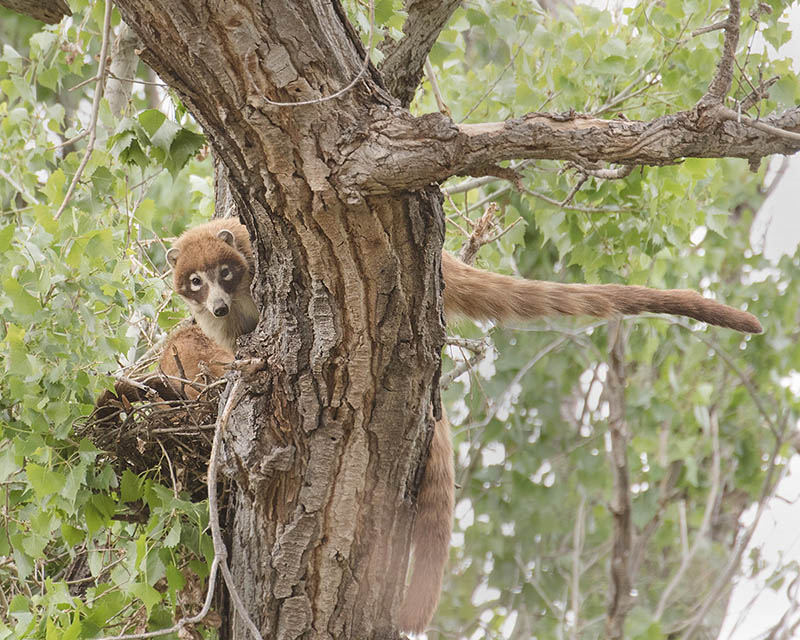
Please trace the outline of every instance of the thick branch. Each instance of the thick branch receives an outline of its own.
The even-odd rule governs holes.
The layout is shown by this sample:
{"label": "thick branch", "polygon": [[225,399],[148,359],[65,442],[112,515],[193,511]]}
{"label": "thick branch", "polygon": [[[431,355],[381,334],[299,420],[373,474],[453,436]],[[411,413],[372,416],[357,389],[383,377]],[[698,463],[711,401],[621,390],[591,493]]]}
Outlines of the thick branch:
{"label": "thick branch", "polygon": [[460,4],[461,0],[408,0],[406,4],[408,15],[403,27],[404,37],[398,41],[386,40],[382,49],[386,57],[380,68],[389,91],[406,107],[410,104],[422,76],[425,61],[433,45],[452,14]]}
{"label": "thick branch", "polygon": [[0,5],[18,13],[27,15],[48,24],[56,24],[65,16],[72,16],[70,8],[65,0],[0,0]]}
{"label": "thick branch", "polygon": [[[455,175],[479,175],[498,162],[522,158],[566,160],[581,164],[602,162],[629,165],[669,165],[688,157],[708,158],[737,157],[754,161],[771,154],[791,155],[800,150],[800,142],[787,136],[761,131],[750,123],[731,121],[729,112],[719,105],[696,109],[662,117],[649,122],[622,120],[606,120],[574,113],[561,114],[535,113],[504,122],[458,126],[442,114],[428,114],[417,119],[402,110],[376,109],[365,131],[359,132],[357,144],[341,149],[347,158],[339,170],[339,179],[349,187],[375,194],[419,188]],[[800,132],[800,107],[758,121],[786,132]]]}

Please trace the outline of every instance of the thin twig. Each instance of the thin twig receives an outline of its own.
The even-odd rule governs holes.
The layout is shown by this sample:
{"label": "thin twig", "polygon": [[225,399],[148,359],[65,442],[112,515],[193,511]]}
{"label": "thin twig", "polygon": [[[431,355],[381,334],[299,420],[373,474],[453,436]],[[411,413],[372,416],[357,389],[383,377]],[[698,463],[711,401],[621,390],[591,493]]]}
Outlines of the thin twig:
{"label": "thin twig", "polygon": [[4,171],[0,169],[0,176],[4,179],[19,193],[31,204],[39,204],[39,200],[25,189],[25,187],[13,179],[9,174]]}
{"label": "thin twig", "polygon": [[100,103],[104,94],[105,73],[110,29],[112,4],[111,0],[106,0],[103,29],[103,34],[97,78],[89,127],[89,138],[85,152],[80,164],[74,175],[63,201],[54,216],[55,220],[59,219],[69,202],[93,151],[96,138],[96,132]]}
{"label": "thin twig", "polygon": [[751,127],[766,133],[794,141],[800,141],[800,133],[786,130],[775,127],[764,122],[750,118],[722,105],[715,106],[715,113],[723,119],[737,122]]}
{"label": "thin twig", "polygon": [[684,321],[677,319],[669,319],[670,323],[680,326],[689,331],[697,338],[710,347],[736,375],[740,380],[750,395],[757,409],[764,419],[769,425],[771,431],[776,438],[779,434],[779,428],[773,417],[769,414],[752,382],[725,351],[722,347],[713,340],[707,337],[703,332],[695,331]]}
{"label": "thin twig", "polygon": [[715,583],[691,620],[686,624],[687,630],[682,637],[682,640],[691,640],[701,623],[705,620],[709,609],[719,598],[723,592],[731,587],[731,581],[740,565],[742,557],[749,544],[765,510],[770,495],[788,469],[788,465],[784,466],[778,478],[772,481],[777,467],[777,459],[783,446],[788,420],[784,419],[780,433],[776,438],[775,444],[771,453],[766,476],[763,483],[756,513],[752,523],[738,539],[734,552],[730,556],[729,562],[725,569],[719,574]]}
{"label": "thin twig", "polygon": [[240,615],[255,640],[263,640],[262,636],[250,617],[244,604],[237,590],[233,577],[227,564],[227,550],[222,535],[219,523],[216,482],[219,449],[221,445],[222,437],[233,409],[238,398],[242,378],[238,378],[233,385],[220,418],[214,437],[208,470],[208,477],[209,519],[215,553],[215,559],[219,557],[221,570],[236,612]]}
{"label": "thin twig", "polygon": [[424,64],[425,72],[431,84],[438,109],[442,113],[446,114],[447,116],[451,116],[451,111],[444,101],[436,78],[435,72],[429,58],[427,56]]}
{"label": "thin twig", "polygon": [[197,615],[181,619],[172,627],[151,632],[119,635],[101,638],[100,640],[142,640],[181,632],[186,626],[202,622],[210,610],[215,588],[217,572],[220,567],[236,611],[241,616],[255,640],[264,640],[249,616],[237,591],[231,574],[227,566],[227,549],[223,540],[219,523],[219,512],[217,500],[217,480],[219,448],[232,411],[238,399],[241,379],[238,379],[232,386],[224,408],[216,426],[208,468],[207,478],[209,519],[214,549],[214,556],[209,574],[209,583],[203,607]]}
{"label": "thin twig", "polygon": [[705,26],[692,31],[691,35],[694,37],[717,30],[720,30],[725,28],[727,24],[727,20],[723,20],[710,25]]}
{"label": "thin twig", "polygon": [[586,497],[582,494],[580,498],[575,524],[573,530],[573,547],[571,581],[570,592],[571,590],[571,607],[574,618],[572,622],[572,631],[571,636],[572,640],[577,640],[579,636],[580,606],[580,586],[581,564],[580,562],[584,539]]}
{"label": "thin twig", "polygon": [[[568,210],[576,211],[584,213],[621,213],[627,210],[617,207],[590,207],[568,204],[562,204],[562,201],[556,200],[536,191],[524,188],[524,192],[536,198],[558,207]],[[497,196],[496,192],[493,196]]]}

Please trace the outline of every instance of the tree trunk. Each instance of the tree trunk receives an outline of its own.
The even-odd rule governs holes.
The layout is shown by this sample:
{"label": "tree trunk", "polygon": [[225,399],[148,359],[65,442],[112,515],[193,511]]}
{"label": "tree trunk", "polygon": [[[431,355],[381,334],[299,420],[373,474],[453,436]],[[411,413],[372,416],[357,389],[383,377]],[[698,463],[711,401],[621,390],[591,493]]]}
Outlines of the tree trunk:
{"label": "tree trunk", "polygon": [[[124,2],[119,3],[120,12],[145,43],[144,59],[177,91],[204,128],[218,158],[225,164],[232,201],[251,233],[257,268],[252,293],[261,307],[261,322],[239,353],[266,363],[247,370],[245,389],[228,426],[225,468],[237,485],[229,561],[241,596],[264,638],[332,637],[383,638],[397,636],[391,617],[403,594],[415,494],[432,426],[443,337],[440,265],[444,223],[438,189],[364,198],[331,179],[331,168],[341,163],[340,147],[374,106],[393,104],[372,67],[353,89],[337,100],[296,107],[276,107],[265,101],[313,100],[343,87],[359,73],[364,51],[343,15],[330,3],[271,2],[251,12],[246,6],[223,3],[211,9],[192,3]],[[228,638],[247,637],[241,621],[230,610],[225,617]]]}

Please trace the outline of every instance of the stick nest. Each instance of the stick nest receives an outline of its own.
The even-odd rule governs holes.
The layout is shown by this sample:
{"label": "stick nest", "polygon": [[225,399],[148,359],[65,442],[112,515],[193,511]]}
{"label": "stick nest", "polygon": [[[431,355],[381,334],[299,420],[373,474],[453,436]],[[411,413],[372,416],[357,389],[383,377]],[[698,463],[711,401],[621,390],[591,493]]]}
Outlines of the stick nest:
{"label": "stick nest", "polygon": [[154,473],[158,481],[199,498],[206,494],[206,475],[219,405],[219,397],[224,387],[222,380],[206,384],[192,383],[192,388],[200,393],[192,400],[157,375],[144,380],[117,381],[115,392],[105,391],[98,400],[96,409],[79,430],[79,435],[89,438],[97,447],[108,454],[109,461],[119,473],[127,469],[138,475],[145,472]]}

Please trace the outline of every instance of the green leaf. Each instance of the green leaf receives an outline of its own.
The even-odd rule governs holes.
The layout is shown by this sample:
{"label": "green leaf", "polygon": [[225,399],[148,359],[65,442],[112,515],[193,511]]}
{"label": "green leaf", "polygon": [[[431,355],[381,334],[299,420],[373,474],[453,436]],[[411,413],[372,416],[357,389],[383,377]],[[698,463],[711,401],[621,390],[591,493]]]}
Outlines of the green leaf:
{"label": "green leaf", "polygon": [[120,497],[123,502],[132,502],[143,498],[142,482],[140,478],[129,470],[125,468],[120,483]]}
{"label": "green leaf", "polygon": [[166,120],[166,115],[162,112],[156,109],[149,109],[139,113],[138,118],[139,122],[150,137],[152,138]]}
{"label": "green leaf", "polygon": [[130,594],[140,599],[144,604],[146,608],[148,617],[149,617],[153,606],[161,602],[162,597],[160,593],[151,586],[145,583],[138,582],[130,586],[129,591]]}
{"label": "green leaf", "polygon": [[7,225],[0,230],[0,252],[4,252],[10,249],[15,229],[14,225]]}
{"label": "green leaf", "polygon": [[37,464],[29,462],[25,468],[27,477],[37,495],[40,500],[50,495],[59,493],[65,483],[65,475]]}
{"label": "green leaf", "polygon": [[169,158],[165,165],[174,178],[178,171],[183,168],[188,160],[194,156],[205,143],[205,137],[184,128],[177,132],[170,146],[170,153]]}

